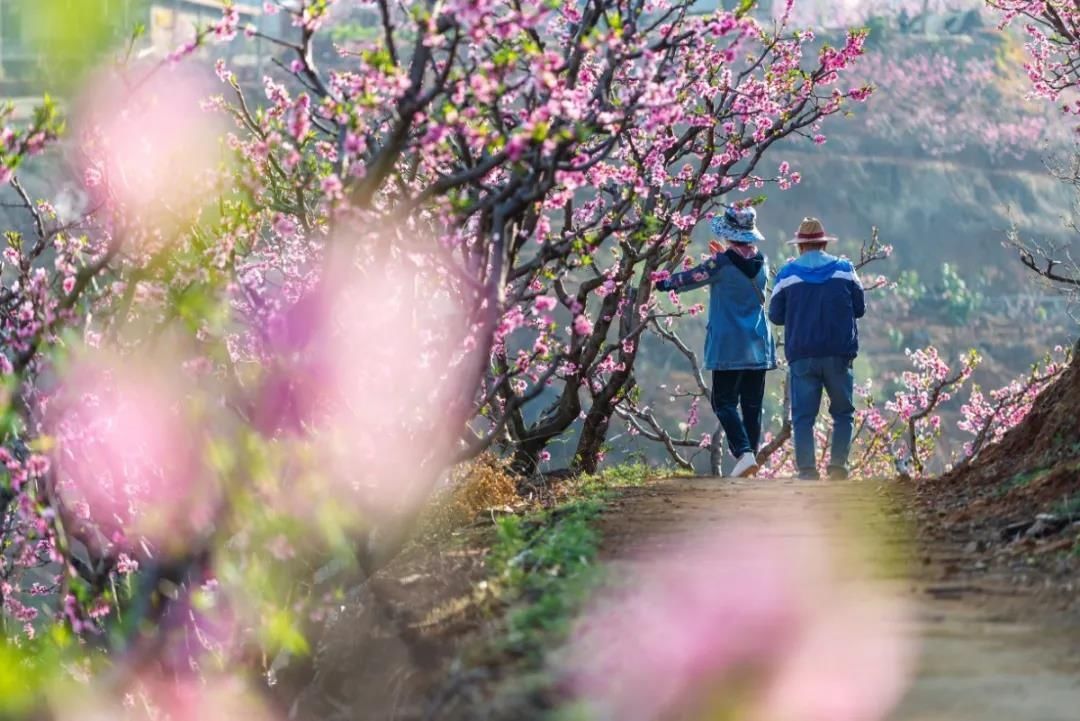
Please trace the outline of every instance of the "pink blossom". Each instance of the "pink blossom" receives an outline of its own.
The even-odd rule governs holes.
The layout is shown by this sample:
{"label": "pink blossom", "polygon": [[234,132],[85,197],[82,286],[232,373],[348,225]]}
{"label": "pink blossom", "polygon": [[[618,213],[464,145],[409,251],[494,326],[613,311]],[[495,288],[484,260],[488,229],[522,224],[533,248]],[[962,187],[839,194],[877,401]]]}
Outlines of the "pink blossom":
{"label": "pink blossom", "polygon": [[181,60],[193,54],[198,49],[199,45],[196,41],[192,40],[182,44],[169,54],[168,59],[174,66]]}
{"label": "pink blossom", "polygon": [[129,575],[137,571],[140,564],[125,553],[121,553],[118,557],[116,567],[117,574],[125,575]]}
{"label": "pink blossom", "polygon": [[51,465],[49,459],[45,456],[35,454],[30,457],[27,462],[27,471],[33,476],[40,478],[45,476],[49,471]]}
{"label": "pink blossom", "polygon": [[495,331],[494,340],[496,344],[503,344],[508,336],[525,324],[525,315],[521,308],[515,306],[508,311],[502,318]]}
{"label": "pink blossom", "polygon": [[357,134],[352,133],[348,133],[346,137],[345,146],[345,151],[350,155],[360,155],[366,152],[367,146],[366,140]]}
{"label": "pink blossom", "polygon": [[573,330],[576,335],[583,336],[587,336],[591,334],[593,330],[593,325],[591,320],[586,316],[582,314],[575,317],[573,323]]}
{"label": "pink blossom", "polygon": [[213,25],[212,29],[215,39],[221,42],[225,42],[230,41],[236,37],[240,20],[239,11],[233,6],[227,4],[223,10],[222,18],[218,22]]}
{"label": "pink blossom", "polygon": [[25,142],[26,150],[27,154],[31,156],[39,155],[44,149],[47,141],[47,137],[44,132],[37,132],[28,137]]}
{"label": "pink blossom", "polygon": [[557,299],[550,296],[538,296],[534,302],[534,308],[538,313],[549,312],[555,309],[557,305]]}
{"label": "pink blossom", "polygon": [[224,83],[232,83],[235,79],[234,74],[229,71],[226,62],[222,59],[218,59],[215,64],[215,72],[219,80]]}
{"label": "pink blossom", "polygon": [[273,228],[275,233],[284,238],[294,238],[298,230],[298,225],[292,217],[282,213],[278,213],[274,215]]}
{"label": "pink blossom", "polygon": [[306,139],[311,127],[310,111],[311,103],[310,97],[305,93],[299,96],[288,114],[288,131],[290,135],[298,141],[302,141]]}
{"label": "pink blossom", "polygon": [[340,199],[343,195],[343,184],[338,176],[330,175],[323,179],[321,186],[323,192],[329,199]]}
{"label": "pink blossom", "polygon": [[508,156],[510,160],[515,161],[519,160],[523,155],[529,144],[529,138],[518,135],[510,139],[507,145],[506,150]]}

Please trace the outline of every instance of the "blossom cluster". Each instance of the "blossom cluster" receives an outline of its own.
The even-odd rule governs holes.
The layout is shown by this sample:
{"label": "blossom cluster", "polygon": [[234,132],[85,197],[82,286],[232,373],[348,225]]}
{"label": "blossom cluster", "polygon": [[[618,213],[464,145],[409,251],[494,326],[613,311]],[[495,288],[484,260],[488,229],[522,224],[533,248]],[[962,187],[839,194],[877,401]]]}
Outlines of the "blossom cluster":
{"label": "blossom cluster", "polygon": [[987,0],[987,4],[999,11],[1001,28],[1018,24],[1025,33],[1028,59],[1025,66],[1034,96],[1057,102],[1065,113],[1080,114],[1080,99],[1075,98],[1075,91],[1080,83],[1077,68],[1080,57],[1080,8],[1074,3],[1063,0]]}
{"label": "blossom cluster", "polygon": [[848,0],[844,2],[835,2],[828,0],[809,0],[795,4],[794,19],[801,24],[816,27],[847,27],[861,25],[875,18],[891,18],[902,14],[910,18],[914,18],[925,12],[934,13],[953,12],[962,10],[979,9],[983,6],[982,0]]}
{"label": "blossom cluster", "polygon": [[1072,361],[1072,355],[1068,350],[1059,346],[1040,363],[1035,364],[1028,375],[1015,379],[1003,387],[985,393],[979,386],[973,387],[967,401],[961,408],[962,419],[958,422],[957,427],[975,437],[964,445],[963,452],[965,457],[970,459],[979,453],[983,448],[1000,440],[1007,432],[1021,423],[1031,410],[1036,400],[1062,373]]}

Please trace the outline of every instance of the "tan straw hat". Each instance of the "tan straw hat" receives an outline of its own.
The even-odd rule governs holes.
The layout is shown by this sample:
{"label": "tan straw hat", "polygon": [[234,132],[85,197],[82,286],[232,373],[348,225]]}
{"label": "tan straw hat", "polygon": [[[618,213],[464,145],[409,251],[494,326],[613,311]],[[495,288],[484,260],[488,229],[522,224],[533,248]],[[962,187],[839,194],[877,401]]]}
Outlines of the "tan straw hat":
{"label": "tan straw hat", "polygon": [[820,220],[808,217],[803,219],[795,236],[788,244],[795,245],[806,243],[815,243],[830,242],[838,239],[834,236],[827,236]]}

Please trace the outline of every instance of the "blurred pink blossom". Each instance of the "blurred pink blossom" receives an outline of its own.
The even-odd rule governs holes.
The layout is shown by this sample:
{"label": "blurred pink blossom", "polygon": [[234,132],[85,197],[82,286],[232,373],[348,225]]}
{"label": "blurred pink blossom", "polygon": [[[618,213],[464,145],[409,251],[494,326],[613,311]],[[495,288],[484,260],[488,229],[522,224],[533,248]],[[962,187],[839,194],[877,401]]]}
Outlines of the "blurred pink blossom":
{"label": "blurred pink blossom", "polygon": [[291,493],[286,501],[292,513],[314,512],[320,497],[351,513],[383,515],[407,511],[419,505],[456,448],[455,421],[468,412],[468,399],[463,392],[465,326],[462,313],[450,293],[441,293],[435,276],[405,260],[391,265],[334,273],[319,285],[256,324],[253,331],[262,337],[262,379],[253,399],[252,418],[263,434],[311,444],[312,457],[325,486],[306,494]]}
{"label": "blurred pink blossom", "polygon": [[107,184],[107,197],[138,213],[147,222],[173,224],[177,213],[184,214],[203,197],[201,178],[207,170],[215,168],[221,160],[217,141],[222,127],[218,117],[197,110],[202,99],[212,92],[207,78],[187,65],[175,65],[153,71],[162,75],[151,82],[139,82],[103,72],[88,83],[75,108],[74,123],[82,140],[78,149],[86,161],[85,178],[87,187],[101,194],[103,181]]}
{"label": "blurred pink blossom", "polygon": [[782,517],[761,519],[695,535],[660,554],[637,561],[627,582],[595,603],[580,622],[568,651],[571,685],[601,719],[636,721],[670,718],[728,718],[740,721],[882,721],[903,693],[913,660],[913,648],[902,627],[907,617],[905,605],[868,582],[856,582],[839,565],[816,522],[789,513]]}
{"label": "blurred pink blossom", "polygon": [[592,322],[586,315],[582,314],[575,317],[573,324],[573,332],[577,335],[586,336],[592,333],[593,327]]}
{"label": "blurred pink blossom", "polygon": [[73,694],[58,701],[55,717],[60,721],[103,721],[117,719],[129,721],[232,721],[239,719],[246,721],[271,721],[277,717],[251,688],[237,675],[211,675],[204,679],[187,679],[177,680],[144,672],[119,693],[109,694],[98,687],[90,687],[87,693]]}
{"label": "blurred pink blossom", "polygon": [[550,296],[540,296],[535,299],[534,308],[539,313],[553,311],[557,305],[557,300]]}
{"label": "blurred pink blossom", "polygon": [[63,508],[93,525],[78,529],[85,542],[99,546],[114,544],[124,549],[134,548],[143,535],[161,549],[180,549],[208,529],[213,516],[216,494],[202,466],[202,443],[197,425],[193,422],[182,387],[162,370],[165,363],[153,368],[96,351],[79,357],[63,374],[62,385],[46,413],[45,426],[55,443],[52,461],[56,476],[56,489]]}

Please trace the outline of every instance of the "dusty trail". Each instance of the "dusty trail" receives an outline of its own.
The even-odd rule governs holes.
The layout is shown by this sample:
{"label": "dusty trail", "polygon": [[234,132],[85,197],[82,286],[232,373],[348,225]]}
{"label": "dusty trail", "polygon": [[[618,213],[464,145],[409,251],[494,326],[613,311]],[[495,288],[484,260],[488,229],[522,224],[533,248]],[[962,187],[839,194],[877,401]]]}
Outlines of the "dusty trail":
{"label": "dusty trail", "polygon": [[1080,620],[1056,615],[1001,581],[987,575],[976,580],[954,578],[954,570],[966,560],[957,548],[915,544],[905,501],[886,492],[888,485],[854,481],[841,483],[785,481],[672,480],[629,492],[616,501],[602,519],[603,557],[608,564],[630,563],[637,553],[661,551],[688,529],[729,520],[761,520],[760,534],[785,533],[783,519],[787,513],[794,520],[806,509],[825,519],[821,533],[843,540],[853,523],[872,533],[878,542],[844,551],[893,557],[883,581],[914,601],[919,619],[907,632],[917,636],[921,647],[920,669],[902,705],[894,712],[893,721],[1078,721],[1080,710]]}

